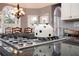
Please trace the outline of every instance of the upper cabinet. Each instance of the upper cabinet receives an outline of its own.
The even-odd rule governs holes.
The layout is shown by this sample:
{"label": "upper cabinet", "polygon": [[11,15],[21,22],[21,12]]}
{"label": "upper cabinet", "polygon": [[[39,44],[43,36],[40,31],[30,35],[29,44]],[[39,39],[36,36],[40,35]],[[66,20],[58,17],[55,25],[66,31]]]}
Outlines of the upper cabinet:
{"label": "upper cabinet", "polygon": [[79,17],[79,3],[62,3],[61,10],[61,19],[64,20],[71,20],[78,19]]}
{"label": "upper cabinet", "polygon": [[72,3],[71,6],[71,15],[73,19],[78,18],[79,18],[79,3]]}
{"label": "upper cabinet", "polygon": [[64,20],[71,18],[70,17],[70,7],[71,7],[69,3],[62,3],[61,10],[61,19]]}

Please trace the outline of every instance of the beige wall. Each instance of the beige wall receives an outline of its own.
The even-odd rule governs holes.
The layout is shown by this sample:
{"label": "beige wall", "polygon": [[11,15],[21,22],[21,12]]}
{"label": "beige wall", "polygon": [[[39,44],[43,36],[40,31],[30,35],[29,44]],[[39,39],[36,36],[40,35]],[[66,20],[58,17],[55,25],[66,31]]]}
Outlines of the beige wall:
{"label": "beige wall", "polygon": [[[53,27],[53,21],[54,17],[53,19],[53,14],[55,7],[59,6],[57,5],[53,5],[55,6],[48,6],[43,8],[37,9],[24,9],[25,14],[26,12],[25,17],[24,15],[21,19],[21,27],[23,28],[27,27],[27,21],[28,23],[27,16],[28,15],[36,15],[41,16],[47,13],[49,14],[49,22]],[[0,9],[1,11],[3,7],[8,5],[11,6],[11,5],[3,3],[0,3]],[[41,20],[39,19],[38,17],[39,21]]]}
{"label": "beige wall", "polygon": [[3,7],[8,5],[9,4],[1,3],[0,4],[0,11],[2,11]]}
{"label": "beige wall", "polygon": [[[51,22],[52,18],[51,15],[52,17],[52,6],[46,6],[48,7],[41,8],[40,11],[40,16],[47,14],[48,14],[49,18],[49,22],[52,26]],[[40,20],[41,22],[41,19]]]}
{"label": "beige wall", "polygon": [[[17,22],[15,24],[4,24],[4,22],[3,19],[1,19],[1,22],[0,22],[1,24],[0,25],[1,25],[1,28],[0,29],[2,29],[2,30],[0,30],[1,32],[5,32],[5,29],[6,27],[15,27],[18,26],[21,27],[20,25],[24,25],[22,24],[23,22],[21,23],[18,19],[15,22]],[[3,8],[6,6],[12,6],[12,5],[10,5],[6,3],[0,3],[0,11],[2,11]],[[21,20],[23,20],[26,19],[26,16],[22,17],[22,19]],[[19,22],[19,25],[18,22]],[[25,9],[24,10],[25,11]],[[14,7],[14,6],[13,6]],[[25,22],[25,21],[24,21]]]}
{"label": "beige wall", "polygon": [[[0,11],[2,11],[2,9],[6,6],[10,6],[15,7],[15,6],[5,3],[0,3]],[[24,16],[20,19],[24,21],[21,23],[21,25],[24,25],[22,23],[24,22],[26,22],[26,15]],[[23,8],[25,12],[27,10]],[[17,23],[16,25],[18,25]],[[25,21],[24,20],[25,18]],[[17,21],[16,20],[16,22],[17,22]]]}
{"label": "beige wall", "polygon": [[44,14],[48,13],[49,15],[50,18],[48,19],[53,19],[50,17],[51,15],[51,6],[48,6],[43,8],[37,9],[26,9],[25,14],[26,12],[26,15],[22,17],[21,23],[21,27],[25,28],[26,26],[27,28],[27,21],[28,23],[27,16],[28,15],[38,15],[38,21],[40,21],[40,16],[44,15]]}
{"label": "beige wall", "polygon": [[27,16],[28,15],[38,15],[38,20],[40,23],[40,16],[45,15],[47,12],[49,15],[49,21],[52,26],[53,21],[52,23],[52,7],[50,6],[48,6],[43,8],[37,9],[26,9],[25,13],[26,11],[26,15],[24,16],[23,17],[21,21],[21,27],[24,27],[22,28],[27,27],[27,21],[28,23]]}
{"label": "beige wall", "polygon": [[25,15],[22,17],[21,22],[21,27],[23,28],[27,27],[27,23],[28,21],[27,16],[30,15],[39,15],[40,11],[39,13],[39,9],[25,9]]}

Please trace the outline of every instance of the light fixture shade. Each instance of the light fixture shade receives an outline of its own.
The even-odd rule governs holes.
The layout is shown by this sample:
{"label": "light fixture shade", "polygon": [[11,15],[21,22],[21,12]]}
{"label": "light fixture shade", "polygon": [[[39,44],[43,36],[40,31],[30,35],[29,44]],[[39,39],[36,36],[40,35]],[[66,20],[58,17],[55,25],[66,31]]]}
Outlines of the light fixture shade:
{"label": "light fixture shade", "polygon": [[23,15],[25,15],[24,11],[19,12]]}
{"label": "light fixture shade", "polygon": [[18,10],[23,11],[23,9],[21,8]]}

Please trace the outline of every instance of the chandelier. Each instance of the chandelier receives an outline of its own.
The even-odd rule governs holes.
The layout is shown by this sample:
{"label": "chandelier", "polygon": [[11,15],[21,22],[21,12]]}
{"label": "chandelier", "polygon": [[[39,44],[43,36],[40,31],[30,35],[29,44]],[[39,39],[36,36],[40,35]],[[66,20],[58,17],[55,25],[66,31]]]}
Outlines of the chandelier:
{"label": "chandelier", "polygon": [[25,14],[22,8],[19,7],[19,4],[17,4],[17,8],[14,8],[14,13],[13,13],[19,20],[20,17],[25,15]]}

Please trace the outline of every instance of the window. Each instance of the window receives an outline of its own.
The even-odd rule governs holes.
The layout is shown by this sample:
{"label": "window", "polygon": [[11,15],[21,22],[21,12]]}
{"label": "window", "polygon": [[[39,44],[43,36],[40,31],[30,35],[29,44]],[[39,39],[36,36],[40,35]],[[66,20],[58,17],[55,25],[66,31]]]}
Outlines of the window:
{"label": "window", "polygon": [[32,27],[30,28],[35,27],[33,26],[38,24],[38,16],[36,15],[28,15],[28,27]]}
{"label": "window", "polygon": [[40,23],[49,23],[49,14],[47,13],[41,16],[40,17]]}
{"label": "window", "polygon": [[13,9],[14,11],[13,7],[9,6],[5,6],[2,10],[4,23],[9,24],[14,24],[16,19],[16,18],[13,14],[12,16]]}

